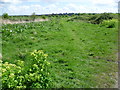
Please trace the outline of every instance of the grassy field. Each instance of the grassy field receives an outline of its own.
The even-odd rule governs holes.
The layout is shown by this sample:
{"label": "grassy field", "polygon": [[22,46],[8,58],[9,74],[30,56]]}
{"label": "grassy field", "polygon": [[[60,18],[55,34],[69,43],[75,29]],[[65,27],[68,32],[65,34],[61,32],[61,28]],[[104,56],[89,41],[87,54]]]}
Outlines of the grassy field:
{"label": "grassy field", "polygon": [[17,60],[23,60],[28,63],[30,62],[29,58],[26,57],[26,54],[34,50],[42,50],[46,53],[48,54],[48,60],[51,64],[50,68],[50,76],[52,80],[52,84],[53,83],[51,87],[62,88],[107,88],[114,87],[116,82],[115,82],[117,78],[115,77],[118,71],[117,68],[117,59],[118,47],[117,45],[118,31],[117,27],[113,28],[100,27],[100,25],[92,24],[83,22],[75,21],[66,21],[69,19],[65,18],[54,18],[50,20],[42,22],[38,22],[22,24],[11,24],[3,25],[2,28],[3,32],[2,37],[2,46],[3,62],[7,61],[8,62],[13,63]]}

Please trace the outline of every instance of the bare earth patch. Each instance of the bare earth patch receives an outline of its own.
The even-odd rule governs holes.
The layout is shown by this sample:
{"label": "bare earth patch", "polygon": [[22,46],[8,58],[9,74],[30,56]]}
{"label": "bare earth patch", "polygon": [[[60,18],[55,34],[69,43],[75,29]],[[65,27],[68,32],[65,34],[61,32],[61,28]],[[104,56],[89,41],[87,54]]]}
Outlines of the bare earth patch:
{"label": "bare earth patch", "polygon": [[1,23],[2,21],[2,24],[13,24],[24,23],[37,22],[44,21],[48,21],[48,19],[37,19],[33,21],[17,21],[5,20],[0,20]]}

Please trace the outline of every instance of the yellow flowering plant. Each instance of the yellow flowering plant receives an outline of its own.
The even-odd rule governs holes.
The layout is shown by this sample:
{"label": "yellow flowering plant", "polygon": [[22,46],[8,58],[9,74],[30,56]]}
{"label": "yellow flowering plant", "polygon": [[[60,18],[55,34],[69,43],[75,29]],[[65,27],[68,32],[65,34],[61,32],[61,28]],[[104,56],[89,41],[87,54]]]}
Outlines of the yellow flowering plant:
{"label": "yellow flowering plant", "polygon": [[113,19],[111,20],[104,20],[100,25],[100,26],[104,26],[108,28],[113,28],[117,27],[118,23],[118,20],[117,19]]}
{"label": "yellow flowering plant", "polygon": [[24,71],[26,70],[25,66],[25,62],[21,60],[17,60],[16,64],[12,64],[7,62],[2,63],[2,60],[0,60],[0,62],[3,64],[0,64],[1,67],[2,65],[2,85],[3,89],[8,88],[48,88],[50,85],[50,81],[48,67],[50,63],[47,60],[48,55],[46,54],[41,50],[34,50],[34,51],[30,53],[30,59],[33,63],[32,64],[30,68],[29,66],[28,72],[27,70],[25,74]]}

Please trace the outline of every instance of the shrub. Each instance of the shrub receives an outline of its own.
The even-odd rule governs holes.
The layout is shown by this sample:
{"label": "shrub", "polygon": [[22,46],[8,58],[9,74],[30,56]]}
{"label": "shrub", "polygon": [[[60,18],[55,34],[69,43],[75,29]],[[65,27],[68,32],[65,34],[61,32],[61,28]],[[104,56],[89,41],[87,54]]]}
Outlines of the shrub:
{"label": "shrub", "polygon": [[[41,50],[36,50],[30,54],[31,59],[30,59],[32,63],[30,67],[27,70],[25,67],[25,62],[21,60],[17,60],[16,64],[11,64],[7,62],[3,63],[2,66],[2,85],[3,89],[8,88],[48,88],[50,85],[50,81],[48,67],[50,63],[46,60],[48,55],[46,54]],[[3,61],[1,60],[0,60],[1,63]]]}
{"label": "shrub", "polygon": [[8,19],[9,17],[8,13],[4,13],[2,16],[3,19]]}
{"label": "shrub", "polygon": [[95,15],[90,18],[89,21],[93,24],[99,24],[104,20],[108,20],[113,18],[114,17],[110,14],[108,13],[104,13],[99,15],[97,14]]}
{"label": "shrub", "polygon": [[46,16],[44,15],[41,16],[42,19],[46,19]]}
{"label": "shrub", "polygon": [[100,26],[104,26],[108,28],[112,28],[116,27],[118,22],[117,19],[114,19],[110,20],[104,20],[100,25]]}
{"label": "shrub", "polygon": [[88,21],[89,17],[87,16],[76,16],[73,18],[71,18],[66,21],[77,21],[75,20],[80,21]]}

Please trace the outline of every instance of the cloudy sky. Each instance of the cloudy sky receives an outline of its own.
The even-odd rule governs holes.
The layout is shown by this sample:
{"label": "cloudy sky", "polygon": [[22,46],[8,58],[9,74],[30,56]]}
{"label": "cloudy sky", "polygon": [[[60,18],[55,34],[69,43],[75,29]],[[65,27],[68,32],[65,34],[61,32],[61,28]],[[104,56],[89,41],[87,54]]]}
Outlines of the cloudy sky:
{"label": "cloudy sky", "polygon": [[37,14],[44,14],[61,13],[99,13],[108,12],[117,13],[118,11],[118,1],[120,0],[0,0],[0,15],[1,15],[6,12],[7,13],[10,15],[31,15],[34,11]]}

